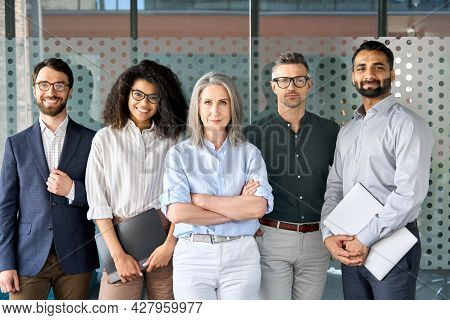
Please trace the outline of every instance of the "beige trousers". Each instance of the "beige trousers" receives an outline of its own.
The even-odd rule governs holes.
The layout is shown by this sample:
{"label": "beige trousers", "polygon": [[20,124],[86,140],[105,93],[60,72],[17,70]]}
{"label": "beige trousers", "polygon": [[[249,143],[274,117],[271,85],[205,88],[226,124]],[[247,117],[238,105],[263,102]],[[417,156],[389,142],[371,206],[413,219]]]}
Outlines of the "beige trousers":
{"label": "beige trousers", "polygon": [[152,300],[174,300],[173,294],[172,277],[173,270],[172,267],[172,262],[166,267],[155,269],[151,272],[143,271],[144,276],[136,280],[124,283],[120,282],[120,281],[113,284],[109,283],[106,272],[104,272],[101,280],[99,296],[99,300],[141,300],[144,286],[146,290],[147,299]]}
{"label": "beige trousers", "polygon": [[[173,273],[172,260],[167,267],[155,269],[151,272],[143,271],[143,276],[136,280],[124,283],[120,281],[113,284],[109,283],[106,272],[103,273],[100,285],[99,300],[137,300],[141,299],[144,286],[146,290],[147,299],[152,300],[173,300]],[[161,212],[158,212],[163,227],[167,233],[170,227],[170,223]],[[114,217],[114,225],[125,220],[118,217]]]}
{"label": "beige trousers", "polygon": [[330,260],[330,254],[324,246],[322,239],[322,235],[320,231],[301,233],[294,231],[284,230],[262,225],[261,228],[264,232],[263,237],[256,237],[261,257],[261,268],[262,274],[260,296],[263,299],[288,300],[301,300],[305,299],[312,300],[321,299],[323,293],[325,289],[328,265]]}

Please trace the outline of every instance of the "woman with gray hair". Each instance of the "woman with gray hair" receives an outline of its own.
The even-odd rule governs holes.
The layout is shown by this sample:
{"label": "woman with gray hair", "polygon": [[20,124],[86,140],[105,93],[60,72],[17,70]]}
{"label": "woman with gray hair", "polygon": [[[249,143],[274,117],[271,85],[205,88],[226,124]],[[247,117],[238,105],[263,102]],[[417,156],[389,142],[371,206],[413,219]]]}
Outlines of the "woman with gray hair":
{"label": "woman with gray hair", "polygon": [[199,299],[203,300],[230,299],[257,299],[261,276],[259,251],[253,236],[259,227],[258,218],[271,211],[273,206],[272,189],[267,180],[266,166],[259,150],[253,145],[245,141],[241,132],[241,126],[243,118],[243,107],[242,100],[233,80],[224,74],[209,72],[199,79],[194,88],[191,99],[188,117],[188,125],[191,138],[171,148],[166,155],[163,187],[165,191],[161,197],[162,211],[166,214],[170,221],[176,224],[174,234],[178,239],[173,258],[174,272],[174,291],[175,299]]}

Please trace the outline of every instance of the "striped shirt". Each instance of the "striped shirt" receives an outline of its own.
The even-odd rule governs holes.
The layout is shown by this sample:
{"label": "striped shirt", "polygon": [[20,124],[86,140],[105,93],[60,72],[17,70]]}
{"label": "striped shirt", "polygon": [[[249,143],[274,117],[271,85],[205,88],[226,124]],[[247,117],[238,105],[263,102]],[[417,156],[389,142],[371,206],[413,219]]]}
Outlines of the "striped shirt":
{"label": "striped shirt", "polygon": [[163,179],[164,161],[167,151],[177,142],[172,139],[159,138],[152,128],[141,131],[130,119],[129,120],[123,129],[115,129],[108,127],[99,130],[94,137],[87,165],[86,178],[86,190],[89,207],[87,215],[89,219],[101,219],[110,218],[114,216],[126,218],[139,214],[151,208],[160,209],[159,197],[163,191]]}
{"label": "striped shirt", "polygon": [[[61,154],[66,134],[68,122],[68,116],[67,116],[54,132],[49,129],[41,118],[39,118],[39,122],[40,126],[43,145],[45,154],[50,173],[53,168],[58,168],[59,159]],[[75,197],[75,189],[74,182],[72,182],[72,186],[70,192],[66,197],[71,204]]]}

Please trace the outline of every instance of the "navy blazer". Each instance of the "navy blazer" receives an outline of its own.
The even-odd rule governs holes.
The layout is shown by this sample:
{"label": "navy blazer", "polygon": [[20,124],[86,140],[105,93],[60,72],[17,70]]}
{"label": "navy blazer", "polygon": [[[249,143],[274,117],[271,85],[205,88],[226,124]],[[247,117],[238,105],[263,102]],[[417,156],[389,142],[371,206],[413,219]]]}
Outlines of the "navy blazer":
{"label": "navy blazer", "polygon": [[98,255],[94,239],[95,227],[92,221],[87,220],[88,205],[84,186],[86,165],[95,132],[76,123],[69,118],[65,139],[59,161],[58,169],[63,170],[75,183],[75,199],[70,205],[67,198],[50,193],[45,185],[49,175],[48,163],[45,156],[39,122],[19,133],[7,138],[0,181],[0,270],[17,269],[19,276],[35,276],[40,272],[47,258],[53,241],[61,265],[65,273],[74,274],[91,271],[98,268]]}

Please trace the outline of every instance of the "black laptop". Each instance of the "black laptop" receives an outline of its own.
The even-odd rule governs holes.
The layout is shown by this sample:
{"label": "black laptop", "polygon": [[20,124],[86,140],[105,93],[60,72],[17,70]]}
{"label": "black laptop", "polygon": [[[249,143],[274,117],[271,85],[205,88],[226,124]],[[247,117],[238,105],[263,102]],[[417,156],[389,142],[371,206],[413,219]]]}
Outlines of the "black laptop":
{"label": "black laptop", "polygon": [[[117,237],[121,244],[124,251],[136,259],[142,270],[147,268],[143,266],[153,251],[159,246],[163,244],[166,238],[159,216],[155,209],[151,209],[138,215],[128,219],[116,225],[115,230]],[[101,234],[97,233],[95,237],[99,255],[104,265],[110,283],[114,283],[120,280],[115,265],[108,248]]]}

